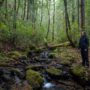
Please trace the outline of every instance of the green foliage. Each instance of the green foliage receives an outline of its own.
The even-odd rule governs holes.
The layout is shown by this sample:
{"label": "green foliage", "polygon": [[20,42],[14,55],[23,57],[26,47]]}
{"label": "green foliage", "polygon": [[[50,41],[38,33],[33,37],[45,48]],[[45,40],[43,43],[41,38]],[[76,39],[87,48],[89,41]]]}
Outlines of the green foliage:
{"label": "green foliage", "polygon": [[33,44],[36,45],[37,43],[37,45],[41,43],[42,41],[43,43],[43,34],[41,30],[35,30],[30,26],[27,24],[28,25],[24,24],[26,23],[18,22],[18,27],[16,31],[16,40],[15,38],[16,42],[16,46],[22,48],[27,48],[31,47],[29,46]]}
{"label": "green foliage", "polygon": [[9,27],[5,24],[4,23],[0,23],[0,39],[2,42],[6,42],[11,41],[12,35],[12,30],[9,30]]}
{"label": "green foliage", "polygon": [[15,41],[15,45],[17,48],[26,49],[33,45],[38,45],[43,42],[44,42],[44,35],[42,30],[33,30],[33,28],[27,24],[27,25],[24,23],[19,21],[17,24],[17,28],[16,31],[11,30],[11,28],[9,31],[9,26],[5,25],[4,23],[0,23],[0,40],[3,42],[11,42],[12,44],[13,38],[15,38],[14,43]]}
{"label": "green foliage", "polygon": [[30,69],[28,70],[27,70],[26,74],[26,78],[31,86],[34,88],[40,88],[43,83],[43,78],[39,72],[34,71]]}
{"label": "green foliage", "polygon": [[67,41],[66,31],[62,30],[60,30],[57,37],[57,42],[58,42],[62,43]]}

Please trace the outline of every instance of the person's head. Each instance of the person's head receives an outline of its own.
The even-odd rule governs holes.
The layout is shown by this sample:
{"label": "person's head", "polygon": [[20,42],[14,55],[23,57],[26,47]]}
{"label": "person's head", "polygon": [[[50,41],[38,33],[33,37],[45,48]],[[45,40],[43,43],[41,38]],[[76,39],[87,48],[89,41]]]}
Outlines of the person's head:
{"label": "person's head", "polygon": [[86,32],[85,31],[81,31],[81,36],[86,36]]}

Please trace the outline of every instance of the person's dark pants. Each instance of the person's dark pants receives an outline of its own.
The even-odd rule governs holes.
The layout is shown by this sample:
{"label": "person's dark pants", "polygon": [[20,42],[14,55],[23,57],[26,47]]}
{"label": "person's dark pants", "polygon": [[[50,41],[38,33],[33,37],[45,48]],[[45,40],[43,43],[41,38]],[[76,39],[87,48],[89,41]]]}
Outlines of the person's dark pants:
{"label": "person's dark pants", "polygon": [[88,52],[88,48],[84,49],[81,49],[82,62],[83,67],[84,66],[88,66],[89,68],[89,63]]}

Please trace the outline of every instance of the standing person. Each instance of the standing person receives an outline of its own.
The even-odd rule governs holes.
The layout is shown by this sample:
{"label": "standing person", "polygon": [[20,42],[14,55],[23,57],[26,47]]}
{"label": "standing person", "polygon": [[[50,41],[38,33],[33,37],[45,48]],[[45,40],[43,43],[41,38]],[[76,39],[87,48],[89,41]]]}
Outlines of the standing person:
{"label": "standing person", "polygon": [[82,65],[86,67],[89,67],[89,62],[88,53],[89,41],[88,37],[87,36],[85,31],[83,31],[82,30],[81,35],[79,42],[79,47],[81,52],[82,60]]}

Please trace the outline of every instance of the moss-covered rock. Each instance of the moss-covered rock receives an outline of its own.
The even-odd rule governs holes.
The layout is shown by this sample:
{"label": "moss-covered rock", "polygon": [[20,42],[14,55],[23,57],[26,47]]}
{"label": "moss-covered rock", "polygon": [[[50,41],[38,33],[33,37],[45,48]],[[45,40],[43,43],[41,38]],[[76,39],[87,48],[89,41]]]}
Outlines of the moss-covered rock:
{"label": "moss-covered rock", "polygon": [[59,62],[62,64],[70,66],[75,62],[75,57],[71,54],[64,52],[62,53],[61,54],[61,59],[63,59]]}
{"label": "moss-covered rock", "polygon": [[4,63],[10,60],[4,53],[0,53],[0,63]]}
{"label": "moss-covered rock", "polygon": [[89,69],[79,65],[75,65],[71,68],[71,72],[73,76],[76,81],[80,81],[77,83],[80,83],[82,85],[89,85],[90,87],[90,70]]}
{"label": "moss-covered rock", "polygon": [[23,79],[25,77],[25,73],[20,70],[17,68],[10,68],[10,72],[13,73],[14,73],[21,79]]}
{"label": "moss-covered rock", "polygon": [[19,51],[12,51],[7,54],[7,55],[9,58],[16,59],[20,58],[22,55]]}
{"label": "moss-covered rock", "polygon": [[74,65],[74,67],[73,65],[71,69],[73,74],[74,75],[82,79],[84,79],[86,76],[86,71],[85,67],[84,67],[80,65]]}
{"label": "moss-covered rock", "polygon": [[46,72],[52,76],[60,76],[62,74],[62,70],[58,69],[54,67],[48,67],[50,68],[46,69]]}
{"label": "moss-covered rock", "polygon": [[43,83],[44,80],[40,73],[32,70],[30,69],[31,70],[27,70],[26,73],[26,78],[31,86],[34,88],[40,88]]}

